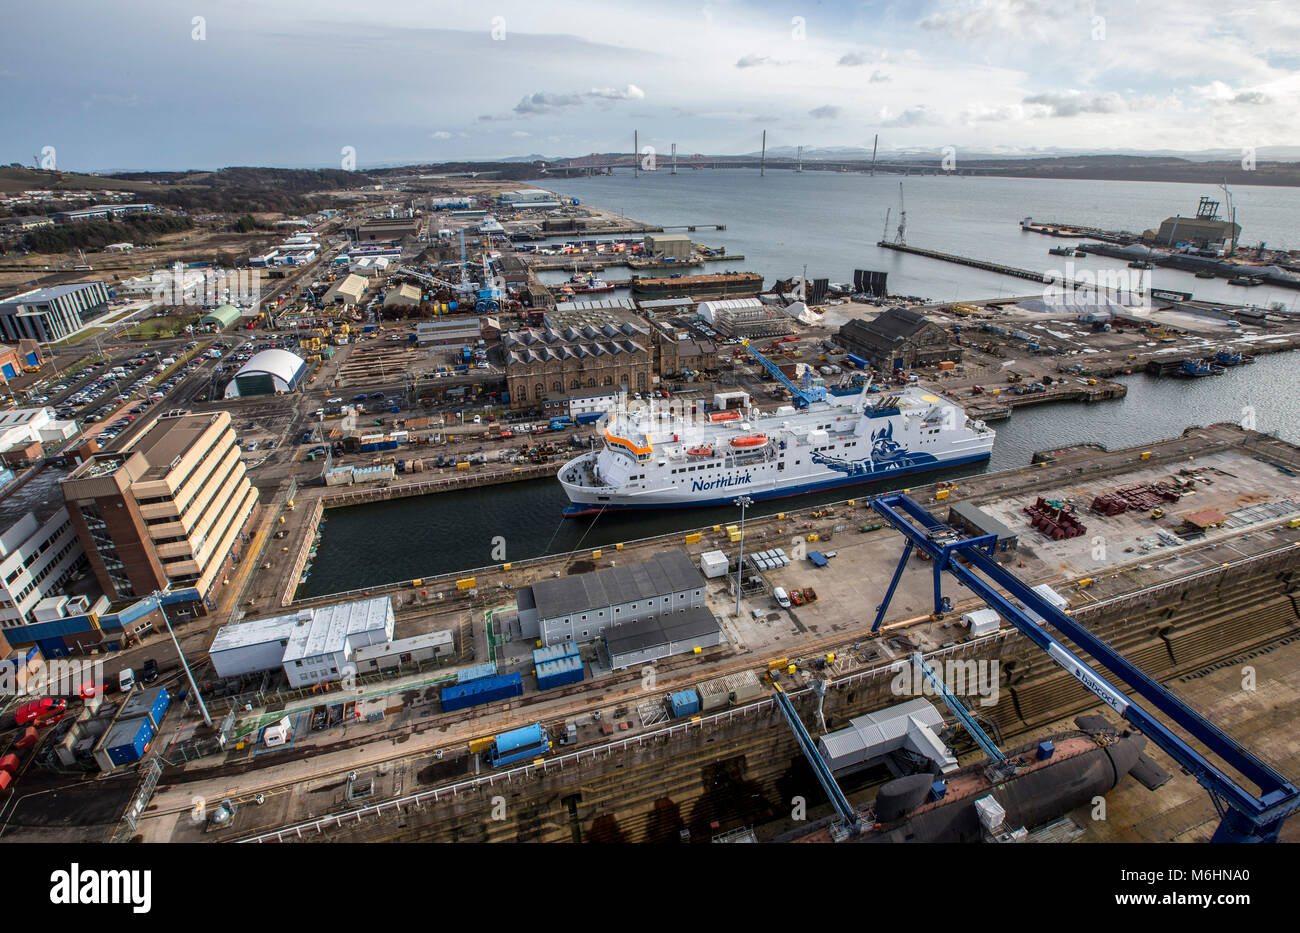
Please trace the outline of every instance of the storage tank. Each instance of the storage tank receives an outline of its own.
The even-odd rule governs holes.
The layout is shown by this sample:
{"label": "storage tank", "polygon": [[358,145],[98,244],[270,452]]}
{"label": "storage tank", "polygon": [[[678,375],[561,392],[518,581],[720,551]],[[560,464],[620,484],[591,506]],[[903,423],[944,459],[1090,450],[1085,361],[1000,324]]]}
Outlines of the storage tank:
{"label": "storage tank", "polygon": [[535,746],[542,742],[545,738],[545,733],[540,723],[534,724],[497,735],[495,741],[495,747],[498,755],[505,755],[519,749]]}

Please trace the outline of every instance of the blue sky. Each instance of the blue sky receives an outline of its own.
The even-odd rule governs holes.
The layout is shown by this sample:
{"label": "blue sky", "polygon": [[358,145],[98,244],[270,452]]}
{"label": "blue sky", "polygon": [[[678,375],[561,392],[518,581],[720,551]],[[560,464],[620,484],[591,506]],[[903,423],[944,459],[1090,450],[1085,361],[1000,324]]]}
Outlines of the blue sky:
{"label": "blue sky", "polygon": [[1227,11],[1221,2],[1107,2],[1103,0],[926,0],[920,3],[705,0],[625,4],[596,0],[460,3],[396,0],[373,4],[329,0],[307,3],[46,0],[9,9],[5,60],[0,66],[0,160],[29,163],[45,146],[54,146],[60,169],[209,168],[240,164],[332,166],[351,145],[359,164],[630,150],[634,128],[644,144],[687,152],[754,152],[765,128],[769,146],[868,146],[879,132],[882,149],[953,147],[969,151],[1228,149],[1300,144],[1300,4],[1250,0]]}

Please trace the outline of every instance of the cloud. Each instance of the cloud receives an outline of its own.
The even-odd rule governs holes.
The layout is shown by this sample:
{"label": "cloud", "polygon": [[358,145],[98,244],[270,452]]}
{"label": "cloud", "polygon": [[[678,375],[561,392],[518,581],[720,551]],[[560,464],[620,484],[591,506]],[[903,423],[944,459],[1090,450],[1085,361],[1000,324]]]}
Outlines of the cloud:
{"label": "cloud", "polygon": [[520,138],[529,137],[531,134],[525,131],[520,130],[516,130],[511,133],[511,137]]}
{"label": "cloud", "polygon": [[941,125],[943,121],[922,104],[908,109],[896,116],[891,116],[887,107],[880,112],[881,126],[895,128],[934,125]]}
{"label": "cloud", "polygon": [[629,84],[622,90],[611,88],[598,89],[594,88],[588,92],[588,96],[611,100],[637,100],[644,99],[646,95],[640,88],[633,84]]}
{"label": "cloud", "polygon": [[1112,92],[1090,95],[1077,90],[1069,90],[1061,92],[1047,92],[1028,96],[1023,99],[1023,103],[1043,108],[1044,115],[1052,117],[1071,117],[1083,114],[1111,114],[1124,112],[1130,108],[1118,93]]}
{"label": "cloud", "polygon": [[735,67],[740,68],[748,68],[766,66],[780,66],[787,63],[774,59],[768,56],[752,55],[746,55],[737,60]]}
{"label": "cloud", "polygon": [[868,56],[857,52],[851,52],[841,56],[837,63],[840,66],[861,66],[869,64],[871,60]]}
{"label": "cloud", "polygon": [[431,137],[435,139],[448,139],[452,138],[452,134],[449,132],[440,130],[435,132],[431,134]]}
{"label": "cloud", "polygon": [[[946,9],[940,10],[921,19],[919,25],[924,30],[949,33],[964,38],[970,38],[990,32],[1006,35],[1018,35],[1026,32],[1042,35],[1045,27],[1058,23],[1068,12],[1069,3],[1045,2],[1038,0],[957,0]],[[1074,5],[1085,11],[1089,8],[1077,0]]]}
{"label": "cloud", "polygon": [[878,83],[890,81],[893,78],[888,74],[877,69],[872,72],[869,81],[872,83]]}
{"label": "cloud", "polygon": [[1274,100],[1268,93],[1255,89],[1234,90],[1222,81],[1214,81],[1207,85],[1192,87],[1193,93],[1205,99],[1208,103],[1220,105],[1247,105],[1256,106],[1270,103]]}
{"label": "cloud", "polygon": [[988,122],[1001,122],[1020,119],[1024,118],[1024,108],[1018,105],[1006,105],[995,107],[978,105],[969,107],[962,111],[960,118],[963,123]]}
{"label": "cloud", "polygon": [[828,105],[815,108],[809,111],[809,115],[818,119],[832,119],[838,117],[841,112],[841,108],[836,106]]}
{"label": "cloud", "polygon": [[590,101],[640,100],[645,98],[645,92],[635,85],[629,83],[624,89],[610,88],[594,88],[584,93],[561,94],[546,92],[538,92],[525,96],[513,109],[515,114],[526,115],[551,113],[561,109],[579,106]]}

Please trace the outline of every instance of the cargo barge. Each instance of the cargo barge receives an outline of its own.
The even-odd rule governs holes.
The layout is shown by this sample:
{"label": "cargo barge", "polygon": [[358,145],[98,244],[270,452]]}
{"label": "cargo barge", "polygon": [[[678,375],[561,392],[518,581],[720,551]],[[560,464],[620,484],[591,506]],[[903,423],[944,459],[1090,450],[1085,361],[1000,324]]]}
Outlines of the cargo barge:
{"label": "cargo barge", "polygon": [[754,295],[761,291],[763,286],[763,276],[757,273],[743,272],[727,272],[692,276],[653,278],[633,277],[631,281],[632,292],[637,295],[652,297],[670,297],[682,295]]}

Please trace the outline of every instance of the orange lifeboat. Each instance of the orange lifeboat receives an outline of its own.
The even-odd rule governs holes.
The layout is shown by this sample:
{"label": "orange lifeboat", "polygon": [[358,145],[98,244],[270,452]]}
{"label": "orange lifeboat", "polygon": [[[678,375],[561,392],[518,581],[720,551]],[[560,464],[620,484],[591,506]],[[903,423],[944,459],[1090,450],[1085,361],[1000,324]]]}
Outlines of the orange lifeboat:
{"label": "orange lifeboat", "polygon": [[765,435],[740,436],[731,440],[731,446],[738,448],[749,448],[761,446],[767,443],[767,438]]}
{"label": "orange lifeboat", "polygon": [[701,446],[688,449],[686,453],[690,456],[703,457],[709,457],[713,456],[713,448],[710,446]]}
{"label": "orange lifeboat", "polygon": [[709,420],[715,423],[739,420],[741,416],[740,412],[735,410],[724,410],[710,413]]}

